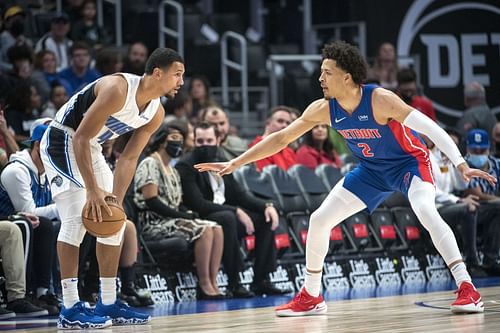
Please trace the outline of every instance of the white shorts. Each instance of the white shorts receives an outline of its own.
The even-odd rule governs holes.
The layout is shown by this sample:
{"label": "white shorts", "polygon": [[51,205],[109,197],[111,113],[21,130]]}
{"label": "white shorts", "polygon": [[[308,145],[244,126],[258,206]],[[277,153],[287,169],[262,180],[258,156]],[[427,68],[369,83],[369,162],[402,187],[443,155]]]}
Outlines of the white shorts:
{"label": "white shorts", "polygon": [[[58,240],[75,246],[79,246],[86,232],[82,222],[82,210],[86,202],[86,192],[83,179],[78,168],[74,154],[72,138],[74,131],[53,121],[41,140],[40,149],[41,158],[50,184],[52,196],[61,220],[61,228],[59,233]],[[113,188],[113,175],[102,154],[100,145],[92,142],[91,146],[92,168],[98,186],[105,191],[112,192]],[[119,233],[107,238],[97,238],[100,243],[111,245],[119,245],[124,232],[124,226]]]}

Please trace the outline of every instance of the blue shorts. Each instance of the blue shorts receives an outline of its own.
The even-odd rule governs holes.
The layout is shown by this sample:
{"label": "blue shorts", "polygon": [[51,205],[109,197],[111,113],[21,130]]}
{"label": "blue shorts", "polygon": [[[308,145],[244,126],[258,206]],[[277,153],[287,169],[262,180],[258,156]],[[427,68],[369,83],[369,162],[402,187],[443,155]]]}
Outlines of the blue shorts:
{"label": "blue shorts", "polygon": [[415,162],[402,166],[398,165],[391,169],[388,169],[384,172],[368,168],[361,164],[345,176],[343,187],[350,191],[363,201],[371,214],[385,199],[395,191],[399,191],[408,196],[409,187],[414,176],[417,176],[424,181],[434,184],[432,176],[432,170],[430,165]]}

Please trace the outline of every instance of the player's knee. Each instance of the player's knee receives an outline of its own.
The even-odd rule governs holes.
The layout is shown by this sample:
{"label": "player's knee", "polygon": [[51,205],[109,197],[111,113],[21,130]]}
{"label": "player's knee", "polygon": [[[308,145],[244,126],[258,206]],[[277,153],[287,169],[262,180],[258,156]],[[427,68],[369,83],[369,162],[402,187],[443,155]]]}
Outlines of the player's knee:
{"label": "player's knee", "polygon": [[86,231],[81,220],[81,216],[76,216],[72,218],[61,222],[61,225],[57,240],[74,246],[79,247],[85,235]]}
{"label": "player's knee", "polygon": [[97,242],[98,242],[104,245],[115,246],[120,246],[120,244],[121,244],[127,223],[124,223],[122,227],[119,232],[109,237],[104,238],[98,237],[97,238]]}

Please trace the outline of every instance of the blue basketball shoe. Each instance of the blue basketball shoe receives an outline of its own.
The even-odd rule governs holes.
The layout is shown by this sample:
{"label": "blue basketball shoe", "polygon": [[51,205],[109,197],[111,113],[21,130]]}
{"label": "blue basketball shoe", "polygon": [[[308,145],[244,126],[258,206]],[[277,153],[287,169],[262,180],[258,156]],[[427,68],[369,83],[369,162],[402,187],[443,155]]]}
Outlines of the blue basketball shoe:
{"label": "blue basketball shoe", "polygon": [[112,321],[110,317],[96,315],[92,310],[85,307],[85,303],[80,301],[70,308],[67,309],[63,306],[62,306],[57,324],[58,329],[97,329],[104,328],[108,327],[112,325]]}
{"label": "blue basketball shoe", "polygon": [[103,316],[108,316],[112,319],[113,325],[140,325],[148,323],[151,319],[151,316],[137,311],[130,307],[126,304],[119,300],[116,300],[115,303],[108,305],[103,305],[101,298],[99,298],[94,311],[96,315]]}

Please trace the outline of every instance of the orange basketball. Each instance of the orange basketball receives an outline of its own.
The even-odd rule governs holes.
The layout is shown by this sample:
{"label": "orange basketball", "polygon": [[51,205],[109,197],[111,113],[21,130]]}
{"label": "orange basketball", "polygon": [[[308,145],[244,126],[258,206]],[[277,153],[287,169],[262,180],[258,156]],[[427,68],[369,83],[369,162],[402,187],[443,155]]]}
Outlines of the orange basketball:
{"label": "orange basketball", "polygon": [[104,199],[112,211],[112,216],[108,215],[107,211],[102,207],[101,208],[102,222],[94,222],[91,215],[86,216],[87,207],[87,203],[84,207],[82,211],[82,218],[83,224],[86,229],[91,235],[104,238],[109,237],[117,233],[122,227],[126,219],[126,215],[124,211],[122,206],[118,204],[118,203],[114,197],[109,196]]}

